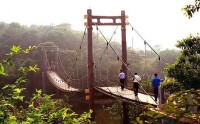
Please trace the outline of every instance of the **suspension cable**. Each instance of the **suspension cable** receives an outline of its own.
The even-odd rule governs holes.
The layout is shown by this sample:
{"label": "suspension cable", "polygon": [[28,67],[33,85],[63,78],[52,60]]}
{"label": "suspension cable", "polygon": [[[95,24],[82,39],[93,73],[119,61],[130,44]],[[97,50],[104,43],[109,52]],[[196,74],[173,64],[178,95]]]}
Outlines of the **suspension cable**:
{"label": "suspension cable", "polygon": [[146,45],[148,45],[157,56],[166,64],[167,62],[162,58],[160,56],[153,48],[140,34],[139,33],[132,25],[127,19],[126,21],[128,22],[132,29],[133,30],[137,33],[140,38],[144,41]]}
{"label": "suspension cable", "polygon": [[[108,42],[106,39],[107,44],[106,43],[106,47],[101,55],[102,56],[98,59],[101,60],[104,54],[108,47],[108,46],[112,40],[116,33],[116,31],[118,28],[118,26],[117,26],[114,31],[110,39],[109,40]],[[97,27],[97,30],[99,30],[101,34],[104,38],[105,40],[106,38],[104,37],[106,36],[102,35],[102,33],[98,27],[99,26],[95,26]]]}
{"label": "suspension cable", "polygon": [[144,49],[145,62],[145,67],[144,71],[146,74],[146,42],[144,42],[144,47],[145,51]]}
{"label": "suspension cable", "polygon": [[51,70],[51,68],[47,55],[46,50],[47,49],[43,48],[44,49],[44,53],[47,64],[47,69],[50,70]]}
{"label": "suspension cable", "polygon": [[[106,46],[100,57],[99,57],[99,59],[97,63],[98,63],[98,66],[100,66],[100,62],[102,60],[102,58],[107,49],[107,53],[108,53],[108,42],[106,43]],[[109,43],[111,42],[115,34],[116,34],[116,30],[117,30],[118,26],[115,29],[110,39],[109,39]],[[98,31],[101,31],[99,30],[98,26],[96,26],[96,28]],[[101,73],[100,73],[100,78],[101,78]],[[99,67],[99,70],[102,69]],[[95,65],[95,68],[96,68],[96,65]],[[97,54],[95,53],[95,54]],[[108,55],[108,54],[107,54]],[[100,71],[101,72],[101,71]],[[107,75],[108,75],[108,74]]]}
{"label": "suspension cable", "polygon": [[71,70],[69,75],[71,75],[71,74],[74,70],[76,63],[78,59],[78,55],[80,54],[80,50],[81,50],[84,39],[86,32],[87,27],[85,27],[84,33],[82,37],[81,43],[77,52],[74,63]]}
{"label": "suspension cable", "polygon": [[[96,26],[96,29],[99,30],[99,31],[104,38],[105,39],[106,39],[106,42],[107,44],[100,58],[99,59],[98,63],[100,63],[101,60],[106,50],[107,50],[108,53],[108,46],[112,40],[113,37],[116,33],[116,29],[117,31],[118,26],[117,26],[110,39],[109,40],[108,42],[107,39],[105,37],[99,29],[98,26]],[[111,92],[109,88],[106,89],[110,91],[108,92]],[[109,83],[109,80],[105,81]],[[95,75],[95,79],[98,79],[96,77]],[[96,64],[94,67],[96,68]],[[98,83],[100,82],[96,80]],[[101,78],[100,80],[102,81]],[[130,94],[131,95],[134,93]],[[119,95],[122,97],[120,94]],[[115,52],[115,51],[114,50],[114,52]],[[108,75],[108,74],[107,73],[107,75]],[[108,79],[108,76],[107,77]],[[118,91],[117,90],[117,92],[118,92]]]}
{"label": "suspension cable", "polygon": [[75,79],[70,77],[71,76],[67,74],[66,70],[65,70],[61,60],[60,55],[58,56],[59,58],[59,60],[61,64],[60,64],[66,76],[71,80],[81,80],[87,78],[88,75],[86,75],[80,78]]}
{"label": "suspension cable", "polygon": [[[134,75],[134,74],[126,64],[122,59],[117,53],[109,42],[106,38],[101,31],[100,29],[99,31],[100,33],[103,37],[107,43],[116,55],[118,58],[124,65],[127,69],[132,75],[133,77]],[[146,93],[144,94],[148,94],[153,100],[153,97],[148,93],[146,91],[143,87],[141,84],[141,86],[142,90]],[[94,25],[97,27],[98,27],[96,24]]]}
{"label": "suspension cable", "polygon": [[[109,80],[109,72],[108,74],[109,68],[109,63],[107,61],[106,70],[107,80]],[[108,61],[109,56],[108,55],[109,51],[108,46],[107,44],[107,55],[106,56]]]}
{"label": "suspension cable", "polygon": [[[119,56],[110,43],[106,38],[101,31],[100,29],[99,31],[101,35],[102,35],[104,39],[113,51],[121,62],[122,62],[127,69],[132,75],[133,77],[134,74],[133,73],[122,59],[120,56],[119,58]],[[153,98],[150,94],[146,92],[144,88],[141,86],[142,90],[147,94],[153,99]],[[98,28],[98,27],[95,23],[96,28]],[[91,18],[90,16],[89,18]]]}

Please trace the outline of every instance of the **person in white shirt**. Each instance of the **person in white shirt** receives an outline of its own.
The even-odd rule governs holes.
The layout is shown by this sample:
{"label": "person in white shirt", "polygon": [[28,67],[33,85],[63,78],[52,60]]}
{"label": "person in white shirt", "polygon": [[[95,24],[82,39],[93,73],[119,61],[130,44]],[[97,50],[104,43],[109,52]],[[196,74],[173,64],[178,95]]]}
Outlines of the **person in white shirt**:
{"label": "person in white shirt", "polygon": [[121,90],[124,90],[124,84],[125,74],[121,69],[119,75],[119,76],[121,88]]}
{"label": "person in white shirt", "polygon": [[133,79],[132,78],[133,84],[133,90],[136,97],[138,95],[138,91],[139,85],[141,81],[141,77],[136,73],[135,72]]}

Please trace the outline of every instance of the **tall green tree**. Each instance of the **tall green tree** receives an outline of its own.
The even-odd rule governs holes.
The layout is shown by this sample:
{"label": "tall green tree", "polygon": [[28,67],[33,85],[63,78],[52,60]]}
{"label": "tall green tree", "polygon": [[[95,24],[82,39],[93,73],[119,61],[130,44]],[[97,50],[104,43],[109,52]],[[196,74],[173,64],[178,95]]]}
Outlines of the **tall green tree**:
{"label": "tall green tree", "polygon": [[[181,48],[182,49],[181,54],[175,63],[171,65],[166,69],[170,77],[177,79],[178,82],[181,83],[184,89],[195,88],[195,89],[200,88],[200,77],[199,79],[200,73],[199,74],[200,66],[199,68],[200,62],[200,55],[199,57],[200,49],[200,38],[198,34],[195,36],[191,35],[186,38],[182,40],[178,41],[177,47]],[[194,13],[198,12],[200,8],[200,0],[194,0],[196,1],[192,4],[185,5],[182,9],[184,12],[184,13],[189,19],[193,17]]]}
{"label": "tall green tree", "polygon": [[181,54],[175,63],[171,65],[166,69],[168,73],[169,76],[174,78],[179,82],[181,83],[184,89],[188,89],[193,88],[197,89],[200,88],[200,36],[198,35],[194,36],[190,35],[189,37],[185,38],[182,40],[178,41],[177,47],[181,49]]}

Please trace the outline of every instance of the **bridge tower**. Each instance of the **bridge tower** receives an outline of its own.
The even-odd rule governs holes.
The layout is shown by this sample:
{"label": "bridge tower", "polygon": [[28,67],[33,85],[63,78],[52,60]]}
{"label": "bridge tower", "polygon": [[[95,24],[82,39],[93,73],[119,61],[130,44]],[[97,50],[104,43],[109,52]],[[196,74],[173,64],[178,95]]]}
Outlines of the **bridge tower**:
{"label": "bridge tower", "polygon": [[[127,73],[127,67],[126,69],[127,63],[127,53],[126,34],[126,22],[125,20],[127,16],[125,15],[125,11],[121,11],[121,16],[98,16],[92,15],[92,10],[90,9],[87,10],[87,15],[83,17],[87,19],[87,23],[85,23],[87,27],[88,37],[88,74],[89,92],[89,108],[93,111],[92,114],[92,120],[94,120],[94,84],[93,86],[94,81],[94,77],[93,68],[94,64],[93,57],[93,47],[92,36],[92,32],[93,28],[92,27],[93,25],[98,26],[107,26],[105,25],[117,26],[117,25],[121,26],[122,48],[122,68],[126,76],[125,79],[125,85],[127,85],[127,78],[128,80]],[[125,124],[129,124],[128,113],[128,107],[127,103],[123,102],[123,116],[124,114],[123,123]],[[104,19],[109,19],[113,22],[101,22],[101,20],[106,20]],[[97,20],[95,21],[97,22],[93,22],[93,19]],[[120,21],[117,21],[118,20]]]}

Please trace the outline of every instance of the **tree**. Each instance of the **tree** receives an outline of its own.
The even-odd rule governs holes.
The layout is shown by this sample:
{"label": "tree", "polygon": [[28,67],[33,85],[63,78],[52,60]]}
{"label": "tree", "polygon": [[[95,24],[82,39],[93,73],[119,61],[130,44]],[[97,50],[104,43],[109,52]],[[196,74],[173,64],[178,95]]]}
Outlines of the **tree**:
{"label": "tree", "polygon": [[179,82],[173,78],[165,77],[165,78],[162,84],[161,83],[161,87],[166,91],[164,92],[169,92],[170,94],[174,93],[178,91],[180,91],[184,89],[180,82]]}
{"label": "tree", "polygon": [[181,48],[182,49],[181,54],[175,63],[171,65],[166,69],[168,73],[169,77],[175,78],[177,81],[181,83],[184,89],[188,89],[192,88],[199,89],[200,87],[200,39],[199,35],[195,36],[190,35],[190,36],[182,40],[178,41],[177,47]]}
{"label": "tree", "polygon": [[183,10],[185,15],[189,18],[192,18],[195,12],[198,12],[200,8],[200,0],[195,0],[194,4],[191,4],[187,5],[181,9]]}
{"label": "tree", "polygon": [[[1,89],[0,96],[1,101],[0,102],[0,123],[11,124],[32,124],[30,123],[39,124],[52,124],[56,123],[63,124],[61,123],[70,124],[74,123],[79,124],[86,123],[91,123],[89,119],[90,117],[90,113],[84,113],[80,116],[79,116],[74,112],[73,112],[67,104],[62,100],[55,100],[51,99],[52,95],[50,95],[42,94],[42,90],[36,90],[36,92],[30,99],[25,97],[24,93],[25,89],[23,84],[28,82],[26,77],[29,72],[35,72],[39,70],[39,69],[36,64],[35,66],[27,66],[29,67],[23,66],[19,67],[19,73],[18,71],[19,76],[15,79],[13,83],[7,84]],[[36,47],[28,47],[28,49],[24,49],[24,50],[19,46],[12,46],[11,51],[8,55],[9,57],[1,62],[0,63],[0,75],[3,76],[9,76],[9,75],[5,69],[5,66],[11,67],[13,64],[13,58],[20,54],[25,54],[31,52],[29,51],[33,49]]]}

